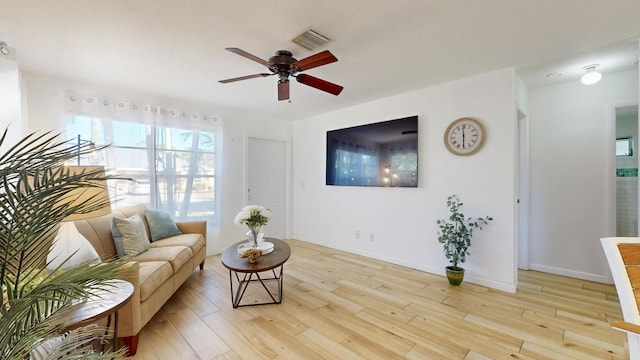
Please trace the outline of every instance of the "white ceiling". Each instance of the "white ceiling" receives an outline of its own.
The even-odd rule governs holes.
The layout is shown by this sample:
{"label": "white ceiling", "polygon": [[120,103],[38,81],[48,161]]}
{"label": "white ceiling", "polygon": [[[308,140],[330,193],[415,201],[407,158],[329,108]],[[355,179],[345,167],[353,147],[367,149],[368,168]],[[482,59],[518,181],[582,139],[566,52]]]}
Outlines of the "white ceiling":
{"label": "white ceiling", "polygon": [[[0,41],[6,41],[16,52],[19,66],[24,71],[49,74],[65,78],[112,84],[161,96],[259,112],[293,120],[472,75],[511,66],[515,67],[529,87],[555,82],[573,80],[581,74],[583,66],[599,62],[604,73],[637,67],[640,6],[639,0],[403,0],[389,1],[367,0],[277,0],[273,1],[231,0],[0,0]],[[344,86],[345,90],[337,97],[295,82],[291,83],[291,102],[277,102],[276,77],[259,78],[222,85],[217,80],[263,72],[267,69],[259,64],[226,51],[224,47],[238,47],[266,60],[278,49],[290,49],[298,60],[328,48],[337,57],[339,62],[305,71],[309,74]],[[310,27],[334,39],[325,47],[312,52],[290,42],[291,38]],[[557,79],[545,78],[547,73],[560,71],[565,75]]]}

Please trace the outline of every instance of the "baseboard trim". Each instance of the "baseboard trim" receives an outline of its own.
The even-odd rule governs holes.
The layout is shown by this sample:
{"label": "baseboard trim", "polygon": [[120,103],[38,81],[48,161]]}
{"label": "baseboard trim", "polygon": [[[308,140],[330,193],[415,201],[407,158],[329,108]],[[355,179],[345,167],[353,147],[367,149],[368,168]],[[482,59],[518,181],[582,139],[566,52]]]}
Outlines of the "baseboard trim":
{"label": "baseboard trim", "polygon": [[[422,264],[418,264],[391,257],[384,256],[374,253],[348,247],[340,246],[334,244],[310,241],[302,240],[298,240],[334,249],[354,254],[363,256],[393,264],[403,266],[441,276],[446,276],[444,266],[441,268],[436,268]],[[464,281],[471,283],[488,287],[495,289],[513,293],[516,293],[516,285],[497,282],[480,276],[476,276],[466,273]]]}
{"label": "baseboard trim", "polygon": [[530,268],[531,270],[549,273],[559,275],[590,281],[608,284],[613,284],[613,280],[606,276],[601,275],[582,272],[569,269],[555,267],[546,265],[530,263]]}

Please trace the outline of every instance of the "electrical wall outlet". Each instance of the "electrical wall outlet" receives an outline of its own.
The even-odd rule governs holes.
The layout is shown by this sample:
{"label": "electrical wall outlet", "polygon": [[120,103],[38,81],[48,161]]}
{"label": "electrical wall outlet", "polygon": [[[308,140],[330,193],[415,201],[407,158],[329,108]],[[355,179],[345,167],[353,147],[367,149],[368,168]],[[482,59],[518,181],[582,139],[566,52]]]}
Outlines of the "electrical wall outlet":
{"label": "electrical wall outlet", "polygon": [[355,232],[355,239],[360,239],[360,232],[361,231],[357,230]]}
{"label": "electrical wall outlet", "polygon": [[375,236],[374,234],[370,234],[370,242],[375,242]]}

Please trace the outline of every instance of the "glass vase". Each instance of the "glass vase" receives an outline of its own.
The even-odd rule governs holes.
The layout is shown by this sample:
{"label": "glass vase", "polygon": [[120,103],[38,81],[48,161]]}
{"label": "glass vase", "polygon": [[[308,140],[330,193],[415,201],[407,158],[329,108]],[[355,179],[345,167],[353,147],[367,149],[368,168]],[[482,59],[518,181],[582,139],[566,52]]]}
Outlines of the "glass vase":
{"label": "glass vase", "polygon": [[249,241],[252,245],[252,247],[257,248],[259,248],[260,244],[262,241],[264,234],[260,232],[261,228],[250,228],[250,229],[246,234]]}

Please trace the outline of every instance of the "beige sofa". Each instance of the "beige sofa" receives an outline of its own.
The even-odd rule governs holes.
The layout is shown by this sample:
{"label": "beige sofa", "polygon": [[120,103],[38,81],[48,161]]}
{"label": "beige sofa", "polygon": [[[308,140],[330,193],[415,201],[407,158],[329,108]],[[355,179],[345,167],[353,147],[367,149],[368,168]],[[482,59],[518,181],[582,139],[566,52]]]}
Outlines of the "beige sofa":
{"label": "beige sofa", "polygon": [[[194,268],[198,266],[203,270],[206,253],[206,221],[176,222],[182,234],[151,242],[150,249],[132,258],[130,265],[131,270],[125,278],[134,285],[134,293],[132,298],[126,306],[119,311],[118,337],[122,337],[124,343],[129,349],[128,355],[134,355],[137,350],[139,332],[162,306],[193,272]],[[135,214],[140,214],[147,228],[147,235],[151,234],[144,214],[145,206],[139,205],[115,210],[111,214],[91,219],[75,221],[76,226],[82,235],[86,237],[96,250],[103,261],[118,257],[111,231],[112,216],[127,218]]]}

